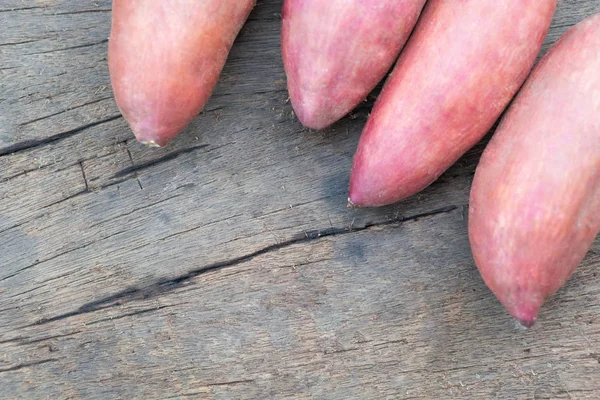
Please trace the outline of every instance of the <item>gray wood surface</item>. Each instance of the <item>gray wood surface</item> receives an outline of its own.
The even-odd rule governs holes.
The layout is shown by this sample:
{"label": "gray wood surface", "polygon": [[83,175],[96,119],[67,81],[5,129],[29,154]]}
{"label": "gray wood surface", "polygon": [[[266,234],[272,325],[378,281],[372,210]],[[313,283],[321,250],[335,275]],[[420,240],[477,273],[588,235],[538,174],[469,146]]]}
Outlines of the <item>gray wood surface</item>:
{"label": "gray wood surface", "polygon": [[[372,98],[326,132],[307,131],[295,120],[287,96],[279,46],[281,0],[260,1],[235,44],[212,99],[189,128],[164,149],[150,149],[136,143],[113,101],[106,60],[111,4],[110,0],[1,0],[0,15],[0,398],[13,399],[284,399],[504,398],[509,399],[600,398],[600,240],[596,241],[582,265],[564,287],[544,305],[536,326],[527,332],[518,328],[481,280],[472,260],[465,226],[471,178],[487,137],[428,189],[405,202],[381,209],[347,209],[346,199],[349,171],[358,138],[372,103]],[[599,0],[561,0],[543,51],[573,24],[600,9]]]}

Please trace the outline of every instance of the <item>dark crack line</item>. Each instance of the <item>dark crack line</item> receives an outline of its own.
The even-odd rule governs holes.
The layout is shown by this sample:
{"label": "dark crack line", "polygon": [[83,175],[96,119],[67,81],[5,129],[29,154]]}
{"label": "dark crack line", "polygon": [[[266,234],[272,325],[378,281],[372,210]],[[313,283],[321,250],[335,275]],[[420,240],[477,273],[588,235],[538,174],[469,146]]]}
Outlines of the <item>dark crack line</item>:
{"label": "dark crack line", "polygon": [[[4,308],[0,309],[0,313],[8,311],[17,309],[20,310],[20,306],[16,306],[12,307]],[[0,341],[1,344],[3,342],[1,341]]]}
{"label": "dark crack line", "polygon": [[26,294],[37,290],[47,286],[47,283],[44,283],[40,285],[16,294],[10,296],[7,298],[11,298],[20,297]]}
{"label": "dark crack line", "polygon": [[0,230],[0,234],[2,234],[6,232],[19,227],[29,221],[24,221],[26,222],[19,223],[11,226],[4,229]]}
{"label": "dark crack line", "polygon": [[88,182],[83,164],[83,161],[81,161],[80,160],[79,165],[81,169],[82,175],[84,181],[85,187],[85,192],[89,192],[90,191]]}
{"label": "dark crack line", "polygon": [[90,43],[62,48],[43,51],[31,53],[23,54],[27,56],[31,55],[35,55],[51,53],[76,49],[82,48],[91,47],[106,43],[108,42],[108,39],[104,39],[98,42]]}
{"label": "dark crack line", "polygon": [[298,208],[307,205],[328,199],[332,197],[334,195],[328,195],[330,196],[326,196],[309,201],[300,203],[292,204],[289,205],[283,208],[277,209],[258,216],[255,218],[262,218],[276,214],[281,212],[293,210],[294,208]]}
{"label": "dark crack line", "polygon": [[142,287],[132,287],[99,300],[84,304],[76,310],[40,320],[32,324],[27,325],[21,328],[43,325],[76,316],[122,305],[129,302],[143,300],[169,293],[188,284],[192,279],[209,272],[220,270],[238,265],[268,253],[281,250],[296,244],[311,242],[323,238],[358,232],[374,228],[400,224],[455,211],[459,206],[452,205],[427,212],[383,222],[366,223],[363,227],[331,228],[303,232],[288,241],[271,245],[246,255],[234,258],[223,262],[210,264],[190,271],[177,277],[169,279],[161,279],[152,284]]}
{"label": "dark crack line", "polygon": [[223,109],[223,106],[217,106],[217,107],[210,109],[206,109],[201,112],[202,113],[208,113],[218,111]]}
{"label": "dark crack line", "polygon": [[7,280],[17,275],[22,272],[22,271],[27,269],[32,266],[28,266],[18,270],[15,272],[0,279],[0,282]]}
{"label": "dark crack line", "polygon": [[[23,100],[24,99],[35,96],[36,94],[43,97],[41,97],[33,99],[27,99],[31,101],[25,102],[24,102],[20,105],[28,105],[33,104],[33,103],[52,99],[62,95],[69,92],[60,92],[55,94],[51,94],[31,93],[30,91],[30,93],[17,97],[15,103],[19,100]],[[67,72],[63,72],[61,75],[66,73]]]}
{"label": "dark crack line", "polygon": [[0,13],[5,12],[13,12],[30,10],[39,9],[45,9],[49,7],[47,6],[34,6],[30,7],[12,8],[4,9],[0,9]]}
{"label": "dark crack line", "polygon": [[176,198],[181,196],[184,194],[180,193],[175,195],[144,206],[135,209],[123,214],[120,214],[114,217],[97,222],[88,226],[88,230],[91,230],[97,226],[107,223],[119,218],[125,217],[132,214],[137,212],[157,205]]}
{"label": "dark crack line", "polygon": [[[209,388],[215,386],[223,386],[240,384],[247,383],[253,383],[256,381],[253,379],[248,379],[244,380],[240,380],[225,382],[209,383],[201,384],[200,386]],[[182,393],[175,396],[164,398],[168,400],[171,399],[180,399],[183,397],[192,397],[196,398],[196,396],[200,396],[200,398],[207,393],[203,392],[189,392],[187,393]]]}
{"label": "dark crack line", "polygon": [[29,337],[20,336],[9,339],[1,340],[0,339],[0,344],[15,343],[19,343],[25,340],[29,339]]}
{"label": "dark crack line", "polygon": [[[202,387],[206,387],[223,386],[235,385],[249,383],[254,383],[256,379],[245,379],[241,380],[229,381],[225,382],[207,383],[201,384]],[[178,395],[174,397],[169,397],[165,399],[179,399],[183,396],[184,397],[189,397],[202,395],[206,394],[202,392],[189,392],[187,393],[183,393]]]}
{"label": "dark crack line", "polygon": [[60,253],[53,256],[49,258],[41,260],[37,260],[33,263],[16,271],[13,273],[0,279],[0,282],[4,281],[17,275],[24,271],[32,268],[39,265],[55,259],[75,251],[81,250],[88,247],[100,242],[108,239],[112,237],[127,232],[124,230],[109,235],[97,240],[74,248]]}
{"label": "dark crack line", "polygon": [[[135,168],[135,164],[131,151],[128,149],[130,148],[126,148],[127,153],[132,165],[130,168]],[[135,172],[133,174],[141,190],[143,190],[143,187],[140,180],[136,169]],[[112,178],[113,179],[117,177],[119,177],[115,174]]]}
{"label": "dark crack line", "polygon": [[240,380],[224,382],[212,383],[206,384],[206,386],[220,386],[233,385],[245,383],[251,383],[256,381],[253,379],[247,379],[245,380]]}
{"label": "dark crack line", "polygon": [[346,348],[348,349],[344,349],[329,351],[324,351],[323,354],[326,355],[342,353],[352,351],[360,350],[360,348]]}
{"label": "dark crack line", "polygon": [[71,336],[78,334],[82,332],[83,331],[79,330],[65,334],[61,334],[43,337],[35,339],[25,338],[20,339],[22,340],[17,340],[20,338],[16,338],[16,339],[12,341],[15,342],[20,346],[29,345],[38,343],[50,340],[58,339]]}
{"label": "dark crack line", "polygon": [[118,181],[113,181],[109,183],[95,187],[92,191],[96,192],[99,191],[110,188],[114,186],[117,186],[121,184],[129,181],[131,179],[126,178],[125,179],[117,180]]}
{"label": "dark crack line", "polygon": [[[50,167],[54,167],[58,165],[62,160],[36,167],[28,170],[24,170],[14,175],[9,176],[0,180],[0,183],[4,183],[12,180],[27,174],[31,173],[45,170]],[[76,163],[67,165],[57,169],[53,172],[61,172],[69,169],[77,165],[81,162],[88,161],[87,159]]]}
{"label": "dark crack line", "polygon": [[25,170],[14,175],[4,178],[0,180],[0,183],[4,183],[12,180],[21,176],[26,175],[31,172],[36,171],[43,168],[44,167],[40,168],[37,168],[29,170]]}
{"label": "dark crack line", "polygon": [[[26,175],[33,172],[40,171],[44,170],[51,167],[55,167],[59,163],[58,161],[53,163],[49,163],[41,166],[26,170],[24,170],[16,174],[0,179],[0,183],[4,183],[12,180],[21,176]],[[90,161],[104,158],[114,156],[118,153],[118,149],[117,151],[100,155],[94,155],[88,158],[82,159],[77,162],[67,165],[56,170],[55,172],[59,172],[64,171],[77,165],[81,167],[83,163]],[[113,186],[113,185],[127,181],[129,179],[126,179],[115,182],[112,182],[106,185],[100,186],[96,189],[104,189],[102,188]]]}
{"label": "dark crack line", "polygon": [[111,9],[104,9],[98,8],[96,9],[89,9],[73,11],[67,12],[53,13],[53,15],[64,15],[79,14],[88,13],[107,12],[111,12]]}
{"label": "dark crack line", "polygon": [[[244,214],[236,214],[231,216],[204,224],[178,232],[173,233],[163,237],[157,240],[157,242],[161,242],[177,236],[183,235],[200,229],[208,227],[212,225],[227,221],[241,216]],[[152,245],[156,245],[156,241],[152,243],[145,244],[138,247],[133,248],[132,251]]]}
{"label": "dark crack line", "polygon": [[12,42],[0,43],[0,47],[5,46],[18,45],[31,43],[39,41],[39,39],[33,39],[31,40],[27,40],[16,42]]}
{"label": "dark crack line", "polygon": [[98,99],[83,104],[65,109],[55,113],[37,118],[20,124],[19,126],[22,127],[33,123],[53,117],[61,114],[81,108],[89,105],[97,103],[102,101],[111,99],[111,97],[106,97]]}
{"label": "dark crack line", "polygon": [[50,208],[79,196],[89,193],[89,191],[87,188],[87,184],[85,188],[75,193],[64,198],[44,206],[40,209],[46,209]]}
{"label": "dark crack line", "polygon": [[41,282],[42,284],[32,289],[27,290],[23,292],[20,292],[16,294],[9,296],[9,298],[17,298],[36,290],[47,286],[51,281],[63,278],[73,273],[73,271],[72,270],[65,273],[48,279]]}
{"label": "dark crack line", "polygon": [[391,344],[407,344],[409,343],[407,339],[400,339],[398,340],[394,340],[378,343],[377,343],[373,345],[374,347],[390,345]]}
{"label": "dark crack line", "polygon": [[25,368],[31,367],[47,363],[60,361],[58,360],[60,359],[53,358],[49,358],[51,359],[45,359],[29,363],[25,363],[17,365],[12,367],[1,369],[0,368],[0,373],[6,372],[15,371]]}
{"label": "dark crack line", "polygon": [[175,304],[155,307],[139,310],[129,313],[123,314],[117,315],[119,316],[105,318],[93,321],[85,324],[87,326],[96,324],[104,322],[116,320],[132,316],[145,314],[153,312],[164,309],[176,307],[182,305],[189,304],[187,303],[178,303],[180,304]]}
{"label": "dark crack line", "polygon": [[165,156],[138,164],[134,164],[132,156],[131,159],[133,166],[125,168],[115,173],[112,177],[112,179],[122,177],[126,175],[144,170],[148,168],[165,162],[176,158],[181,155],[193,152],[197,150],[203,149],[209,146],[210,145],[206,144],[200,145],[175,151],[167,154]]}
{"label": "dark crack line", "polygon": [[252,95],[261,95],[265,94],[282,93],[288,93],[288,90],[286,89],[276,89],[272,90],[258,91],[252,92]]}
{"label": "dark crack line", "polygon": [[33,140],[29,140],[17,143],[4,148],[0,148],[0,157],[28,150],[65,139],[73,136],[81,132],[96,126],[116,120],[121,118],[121,115],[117,115],[102,120],[87,124],[83,126],[64,132],[53,135],[43,139]]}

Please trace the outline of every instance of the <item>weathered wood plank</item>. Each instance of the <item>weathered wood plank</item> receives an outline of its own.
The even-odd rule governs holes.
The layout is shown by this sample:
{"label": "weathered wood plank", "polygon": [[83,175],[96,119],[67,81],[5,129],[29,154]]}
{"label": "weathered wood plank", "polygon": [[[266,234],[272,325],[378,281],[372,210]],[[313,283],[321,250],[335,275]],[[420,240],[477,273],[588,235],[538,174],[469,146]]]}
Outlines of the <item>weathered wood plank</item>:
{"label": "weathered wood plank", "polygon": [[[335,235],[275,250],[228,267],[137,293],[124,293],[98,310],[84,310],[56,321],[20,328],[3,345],[10,357],[11,372],[5,372],[2,381],[16,393],[42,393],[54,397],[67,394],[79,398],[112,396],[161,398],[200,392],[211,398],[304,398],[315,397],[356,398],[467,396],[518,398],[577,398],[583,388],[591,399],[600,394],[600,387],[586,378],[599,373],[597,345],[600,334],[597,328],[600,303],[589,298],[599,293],[580,283],[594,281],[592,264],[598,265],[600,258],[593,256],[555,301],[541,313],[541,329],[526,332],[516,329],[479,279],[476,271],[463,259],[468,247],[465,221],[458,210],[402,223]],[[72,296],[74,291],[51,287],[50,282],[43,288],[56,296]],[[37,379],[22,383],[21,378],[36,370]],[[108,273],[90,271],[96,278]],[[15,316],[23,310],[9,311]]]}
{"label": "weathered wood plank", "polygon": [[[592,378],[599,373],[600,282],[594,270],[600,265],[599,240],[569,283],[545,305],[535,330],[519,331],[478,276],[469,251],[465,218],[472,175],[486,138],[426,191],[403,203],[380,209],[346,209],[346,191],[352,157],[373,98],[325,133],[307,131],[294,119],[287,96],[279,46],[281,0],[260,1],[239,37],[206,110],[164,150],[137,145],[113,101],[106,63],[106,42],[110,26],[110,1],[6,0],[0,6],[0,244],[0,391],[6,398],[454,398],[599,398],[600,388]],[[597,0],[561,0],[542,54],[569,26],[600,9]]]}

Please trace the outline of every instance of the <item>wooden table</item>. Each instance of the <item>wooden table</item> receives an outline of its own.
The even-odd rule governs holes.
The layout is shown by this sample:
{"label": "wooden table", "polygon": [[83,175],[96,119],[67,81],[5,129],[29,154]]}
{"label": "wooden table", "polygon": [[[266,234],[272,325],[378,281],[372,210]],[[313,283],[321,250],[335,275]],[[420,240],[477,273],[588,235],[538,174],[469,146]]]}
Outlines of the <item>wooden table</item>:
{"label": "wooden table", "polygon": [[[272,399],[521,398],[600,398],[600,239],[567,284],[544,305],[534,330],[520,330],[484,284],[472,260],[467,236],[466,219],[471,178],[487,137],[422,194],[394,206],[377,209],[347,209],[346,198],[351,161],[373,98],[324,133],[306,130],[295,119],[289,102],[279,46],[281,0],[260,1],[235,44],[212,99],[190,127],[164,149],[146,148],[136,142],[113,101],[106,59],[111,13],[110,0],[2,0],[0,14],[0,397],[10,399],[189,399]],[[561,0],[543,52],[572,24],[600,10],[599,0]]]}

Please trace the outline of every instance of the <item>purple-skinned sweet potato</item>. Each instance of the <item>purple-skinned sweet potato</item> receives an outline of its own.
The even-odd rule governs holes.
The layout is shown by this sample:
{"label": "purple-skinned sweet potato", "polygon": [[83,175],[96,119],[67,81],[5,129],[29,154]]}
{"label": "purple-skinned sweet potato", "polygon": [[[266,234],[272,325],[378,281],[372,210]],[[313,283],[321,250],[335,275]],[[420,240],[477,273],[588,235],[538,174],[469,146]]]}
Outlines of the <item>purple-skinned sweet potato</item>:
{"label": "purple-skinned sweet potato", "polygon": [[562,287],[587,253],[600,229],[600,13],[581,22],[566,32],[537,65],[505,115],[484,152],[476,171],[471,191],[469,218],[469,235],[475,262],[485,282],[511,315],[524,326],[530,327],[535,323],[538,312],[546,298]]}
{"label": "purple-skinned sweet potato", "polygon": [[282,53],[291,103],[297,117],[304,126],[320,130],[333,124],[354,109],[383,78],[393,64],[409,36],[426,0],[382,0],[374,1],[352,0],[285,0],[282,15]]}
{"label": "purple-skinned sweet potato", "polygon": [[138,141],[155,146],[164,146],[188,126],[203,108],[213,91],[234,41],[255,4],[255,0],[113,0],[112,21],[108,52],[108,60],[112,87],[117,105],[130,126]]}
{"label": "purple-skinned sweet potato", "polygon": [[421,191],[432,183],[490,130],[530,72],[549,28],[557,0],[522,1],[474,0],[429,0],[391,75],[386,82],[362,133],[354,159],[349,186],[349,205],[364,207],[382,206],[398,202]]}

